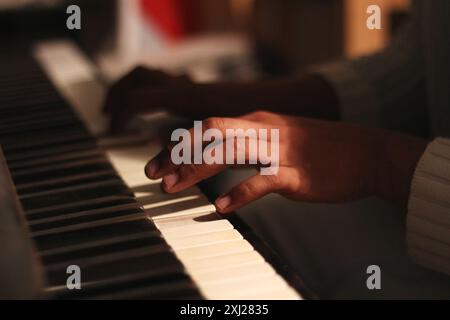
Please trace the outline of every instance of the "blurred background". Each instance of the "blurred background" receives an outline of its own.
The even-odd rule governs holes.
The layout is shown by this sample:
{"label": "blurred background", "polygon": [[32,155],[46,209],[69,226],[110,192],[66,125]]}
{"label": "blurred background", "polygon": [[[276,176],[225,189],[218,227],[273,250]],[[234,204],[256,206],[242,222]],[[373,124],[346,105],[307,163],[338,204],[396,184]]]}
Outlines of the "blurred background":
{"label": "blurred background", "polygon": [[[95,61],[107,78],[115,79],[137,64],[143,64],[168,71],[188,73],[198,81],[239,80],[279,76],[300,72],[311,65],[341,57],[352,57],[370,53],[384,47],[408,14],[409,0],[158,0],[0,0],[0,29],[1,51],[28,45],[38,40],[50,38],[72,38]],[[82,12],[82,29],[71,31],[66,29],[66,7],[71,4],[79,5]],[[382,30],[370,30],[366,28],[367,10],[368,4],[378,4],[382,10]]]}

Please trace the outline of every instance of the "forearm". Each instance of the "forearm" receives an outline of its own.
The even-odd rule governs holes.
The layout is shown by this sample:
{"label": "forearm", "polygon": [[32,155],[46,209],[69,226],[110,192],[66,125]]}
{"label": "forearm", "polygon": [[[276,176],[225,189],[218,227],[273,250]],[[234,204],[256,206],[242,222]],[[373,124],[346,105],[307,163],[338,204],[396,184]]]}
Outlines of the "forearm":
{"label": "forearm", "polygon": [[[338,101],[331,85],[324,79],[320,76],[312,75],[305,75],[296,77],[274,80],[263,81],[248,83],[231,83],[197,84],[193,85],[193,93],[197,98],[193,100],[204,101],[206,103],[200,103],[192,107],[190,111],[193,116],[205,118],[211,116],[224,116],[231,117],[241,115],[259,110],[264,110],[278,113],[333,120],[339,119],[339,112]],[[215,102],[218,104],[216,108],[211,108],[211,104]],[[186,112],[186,110],[178,110],[181,112]]]}

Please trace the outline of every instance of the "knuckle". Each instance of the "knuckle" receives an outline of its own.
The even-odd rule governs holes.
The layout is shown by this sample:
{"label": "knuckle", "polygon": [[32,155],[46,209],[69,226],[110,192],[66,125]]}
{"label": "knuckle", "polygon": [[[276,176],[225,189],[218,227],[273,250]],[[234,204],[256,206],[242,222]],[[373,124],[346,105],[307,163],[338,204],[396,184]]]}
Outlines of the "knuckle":
{"label": "knuckle", "polygon": [[215,117],[211,117],[213,118],[208,118],[204,121],[204,125],[205,129],[211,129],[215,128],[221,130],[219,129],[223,129],[224,125],[224,120],[223,118]]}
{"label": "knuckle", "polygon": [[282,188],[282,181],[281,177],[277,174],[273,175],[270,175],[262,176],[266,181],[267,185],[271,186],[273,189],[277,190]]}
{"label": "knuckle", "polygon": [[180,168],[180,172],[183,177],[186,178],[194,177],[198,176],[199,172],[199,168],[195,165],[185,165]]}
{"label": "knuckle", "polygon": [[246,198],[250,197],[255,194],[255,190],[256,191],[253,185],[249,183],[244,183],[235,191],[237,191],[236,193],[239,197]]}
{"label": "knuckle", "polygon": [[260,119],[264,119],[273,115],[272,114],[271,112],[263,111],[257,111],[253,113],[253,116],[256,118]]}

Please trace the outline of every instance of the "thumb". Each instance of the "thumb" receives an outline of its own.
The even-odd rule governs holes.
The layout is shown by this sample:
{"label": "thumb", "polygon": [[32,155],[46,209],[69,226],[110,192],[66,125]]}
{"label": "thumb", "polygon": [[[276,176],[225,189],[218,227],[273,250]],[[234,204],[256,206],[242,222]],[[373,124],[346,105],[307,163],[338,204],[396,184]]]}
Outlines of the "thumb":
{"label": "thumb", "polygon": [[215,201],[215,205],[218,212],[223,213],[229,213],[250,203],[257,200],[270,193],[279,191],[281,187],[280,181],[277,175],[260,175],[258,174],[247,179],[236,186],[228,193],[220,197]]}

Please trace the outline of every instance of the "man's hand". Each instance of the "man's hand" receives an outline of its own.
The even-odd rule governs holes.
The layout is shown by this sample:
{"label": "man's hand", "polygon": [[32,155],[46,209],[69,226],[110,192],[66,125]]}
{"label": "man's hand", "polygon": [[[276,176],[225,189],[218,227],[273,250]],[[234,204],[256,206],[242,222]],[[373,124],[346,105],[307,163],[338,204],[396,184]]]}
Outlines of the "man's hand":
{"label": "man's hand", "polygon": [[111,114],[111,129],[112,133],[117,133],[123,130],[132,117],[137,114],[150,112],[161,109],[170,110],[175,106],[189,110],[193,98],[191,93],[193,84],[187,76],[173,76],[158,70],[153,70],[142,67],[138,67],[114,84],[109,91],[103,110],[106,113]]}
{"label": "man's hand", "polygon": [[[408,197],[409,187],[416,164],[426,146],[426,141],[384,131],[352,125],[279,115],[265,112],[258,112],[238,118],[211,118],[204,121],[203,130],[214,128],[220,130],[225,138],[225,129],[279,129],[279,169],[277,174],[265,176],[258,174],[242,182],[216,201],[217,210],[222,213],[227,213],[235,210],[272,192],[276,192],[290,199],[315,202],[341,202],[373,195],[377,195],[404,204]],[[224,170],[228,165],[186,164],[174,165],[171,161],[170,147],[163,151],[146,166],[146,175],[152,179],[163,178],[163,189],[170,193],[178,192],[195,184]],[[247,160],[252,156],[247,153]]]}
{"label": "man's hand", "polygon": [[113,85],[108,94],[103,111],[111,115],[111,131],[115,133],[120,132],[134,115],[151,112],[160,109],[186,116],[202,119],[213,115],[229,117],[239,116],[262,109],[290,114],[334,120],[339,118],[338,105],[337,99],[332,88],[326,80],[316,75],[306,75],[289,78],[242,83],[238,82],[198,84],[193,82],[186,76],[173,76],[161,71],[138,67]]}

